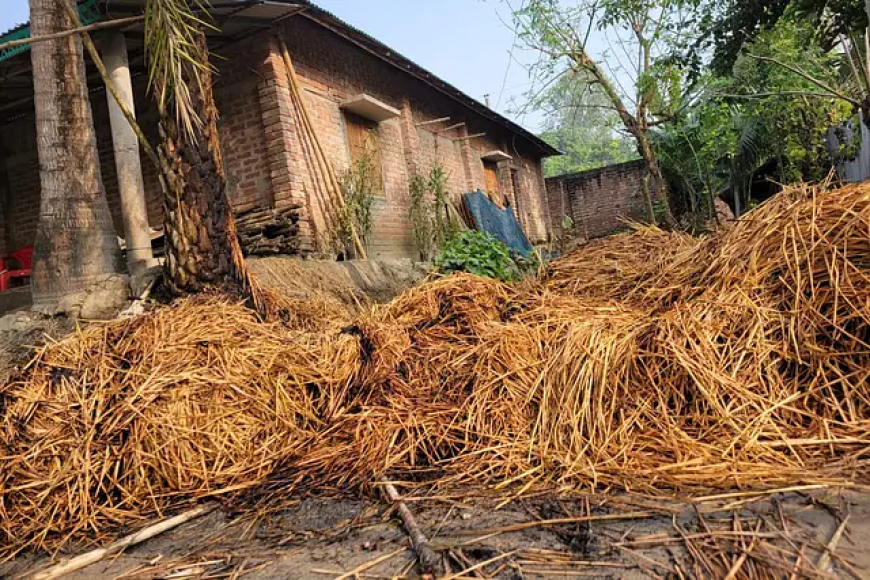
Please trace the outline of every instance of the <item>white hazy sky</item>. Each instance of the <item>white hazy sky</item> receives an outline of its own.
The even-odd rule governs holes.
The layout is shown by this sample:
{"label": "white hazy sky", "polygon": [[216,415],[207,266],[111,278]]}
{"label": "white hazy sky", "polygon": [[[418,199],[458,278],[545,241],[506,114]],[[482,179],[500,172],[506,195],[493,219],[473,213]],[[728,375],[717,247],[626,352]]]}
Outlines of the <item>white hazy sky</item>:
{"label": "white hazy sky", "polygon": [[[541,119],[533,114],[510,115],[511,99],[517,99],[521,105],[523,94],[531,88],[530,76],[519,62],[528,62],[534,57],[515,46],[514,32],[503,23],[511,21],[508,6],[499,0],[316,0],[316,4],[376,38],[441,78],[482,102],[488,93],[494,108],[535,132]],[[0,33],[28,20],[28,0],[0,0]]]}

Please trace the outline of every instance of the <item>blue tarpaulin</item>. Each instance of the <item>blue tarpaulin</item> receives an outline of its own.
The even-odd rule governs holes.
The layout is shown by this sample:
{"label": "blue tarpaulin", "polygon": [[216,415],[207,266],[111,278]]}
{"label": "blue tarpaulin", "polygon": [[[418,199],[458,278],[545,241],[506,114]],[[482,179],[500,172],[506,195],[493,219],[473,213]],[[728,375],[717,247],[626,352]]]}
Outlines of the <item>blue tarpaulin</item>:
{"label": "blue tarpaulin", "polygon": [[501,209],[491,201],[487,195],[479,191],[463,194],[465,207],[471,215],[478,230],[487,232],[507,245],[510,250],[525,255],[532,251],[533,249],[522,229],[511,207]]}

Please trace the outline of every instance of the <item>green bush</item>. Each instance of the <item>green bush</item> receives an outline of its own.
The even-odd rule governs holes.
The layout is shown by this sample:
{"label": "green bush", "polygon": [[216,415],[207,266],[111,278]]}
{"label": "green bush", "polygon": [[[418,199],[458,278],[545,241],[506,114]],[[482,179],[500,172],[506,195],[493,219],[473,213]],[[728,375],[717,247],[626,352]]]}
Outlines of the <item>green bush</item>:
{"label": "green bush", "polygon": [[517,266],[511,257],[507,246],[487,233],[476,231],[464,231],[447,241],[440,253],[434,259],[435,266],[441,273],[466,272],[485,277],[495,278],[506,282],[519,280],[521,275]]}

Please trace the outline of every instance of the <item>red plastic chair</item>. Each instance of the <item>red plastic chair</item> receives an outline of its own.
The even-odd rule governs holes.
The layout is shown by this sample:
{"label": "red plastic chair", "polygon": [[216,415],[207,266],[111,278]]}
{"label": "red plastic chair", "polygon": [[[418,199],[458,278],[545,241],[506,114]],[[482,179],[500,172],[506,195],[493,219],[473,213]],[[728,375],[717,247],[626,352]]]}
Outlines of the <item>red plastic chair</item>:
{"label": "red plastic chair", "polygon": [[[0,291],[7,291],[10,280],[28,278],[32,275],[31,274],[33,251],[33,246],[29,246],[12,252],[8,255],[1,258],[2,260],[3,269],[0,273]],[[9,261],[14,260],[21,265],[19,269],[10,269]]]}

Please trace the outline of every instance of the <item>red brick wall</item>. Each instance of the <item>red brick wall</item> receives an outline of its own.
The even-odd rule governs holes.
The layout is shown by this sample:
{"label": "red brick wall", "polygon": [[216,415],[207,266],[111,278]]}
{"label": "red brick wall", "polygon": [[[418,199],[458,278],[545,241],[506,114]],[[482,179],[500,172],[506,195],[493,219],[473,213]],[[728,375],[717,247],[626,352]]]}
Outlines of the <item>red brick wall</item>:
{"label": "red brick wall", "polygon": [[600,237],[625,226],[623,219],[644,220],[646,215],[642,192],[642,179],[645,173],[643,161],[635,161],[582,172],[546,178],[546,186],[552,230],[555,235],[561,234],[561,219],[567,215],[573,219],[576,232],[589,238]]}
{"label": "red brick wall", "polygon": [[[455,195],[484,187],[483,164],[479,156],[495,149],[507,150],[506,143],[515,141],[514,135],[499,125],[481,117],[442,94],[364,51],[337,35],[303,18],[294,18],[283,24],[281,30],[304,88],[304,98],[312,110],[315,129],[323,140],[331,163],[340,171],[347,167],[349,158],[343,120],[339,105],[342,100],[361,93],[366,93],[403,112],[408,118],[397,118],[382,122],[379,129],[384,167],[385,197],[375,204],[372,255],[415,255],[408,216],[408,178],[413,169],[426,174],[436,162],[445,168],[449,190]],[[539,158],[521,145],[508,152],[514,159],[506,163],[521,176],[520,192],[526,202],[526,216],[519,219],[532,240],[546,240],[548,218]],[[458,140],[462,135],[486,132],[484,137],[471,140]],[[446,123],[418,126],[420,122],[449,117]],[[439,130],[464,121],[466,126],[446,132]],[[503,192],[510,195],[511,185],[502,181]],[[467,153],[467,164],[463,162],[463,145]]]}
{"label": "red brick wall", "polygon": [[0,129],[0,143],[4,152],[0,160],[4,165],[7,190],[4,202],[4,224],[5,234],[3,242],[5,253],[34,243],[39,213],[39,194],[40,188],[38,159],[36,153],[36,136],[33,116],[18,120]]}
{"label": "red brick wall", "polygon": [[240,71],[235,75],[225,78],[236,82],[228,86],[222,82],[216,87],[215,96],[220,116],[218,125],[221,139],[221,146],[227,177],[228,194],[236,210],[246,210],[256,206],[272,206],[274,202],[273,190],[267,158],[263,153],[267,147],[258,92],[258,78],[251,71]]}

